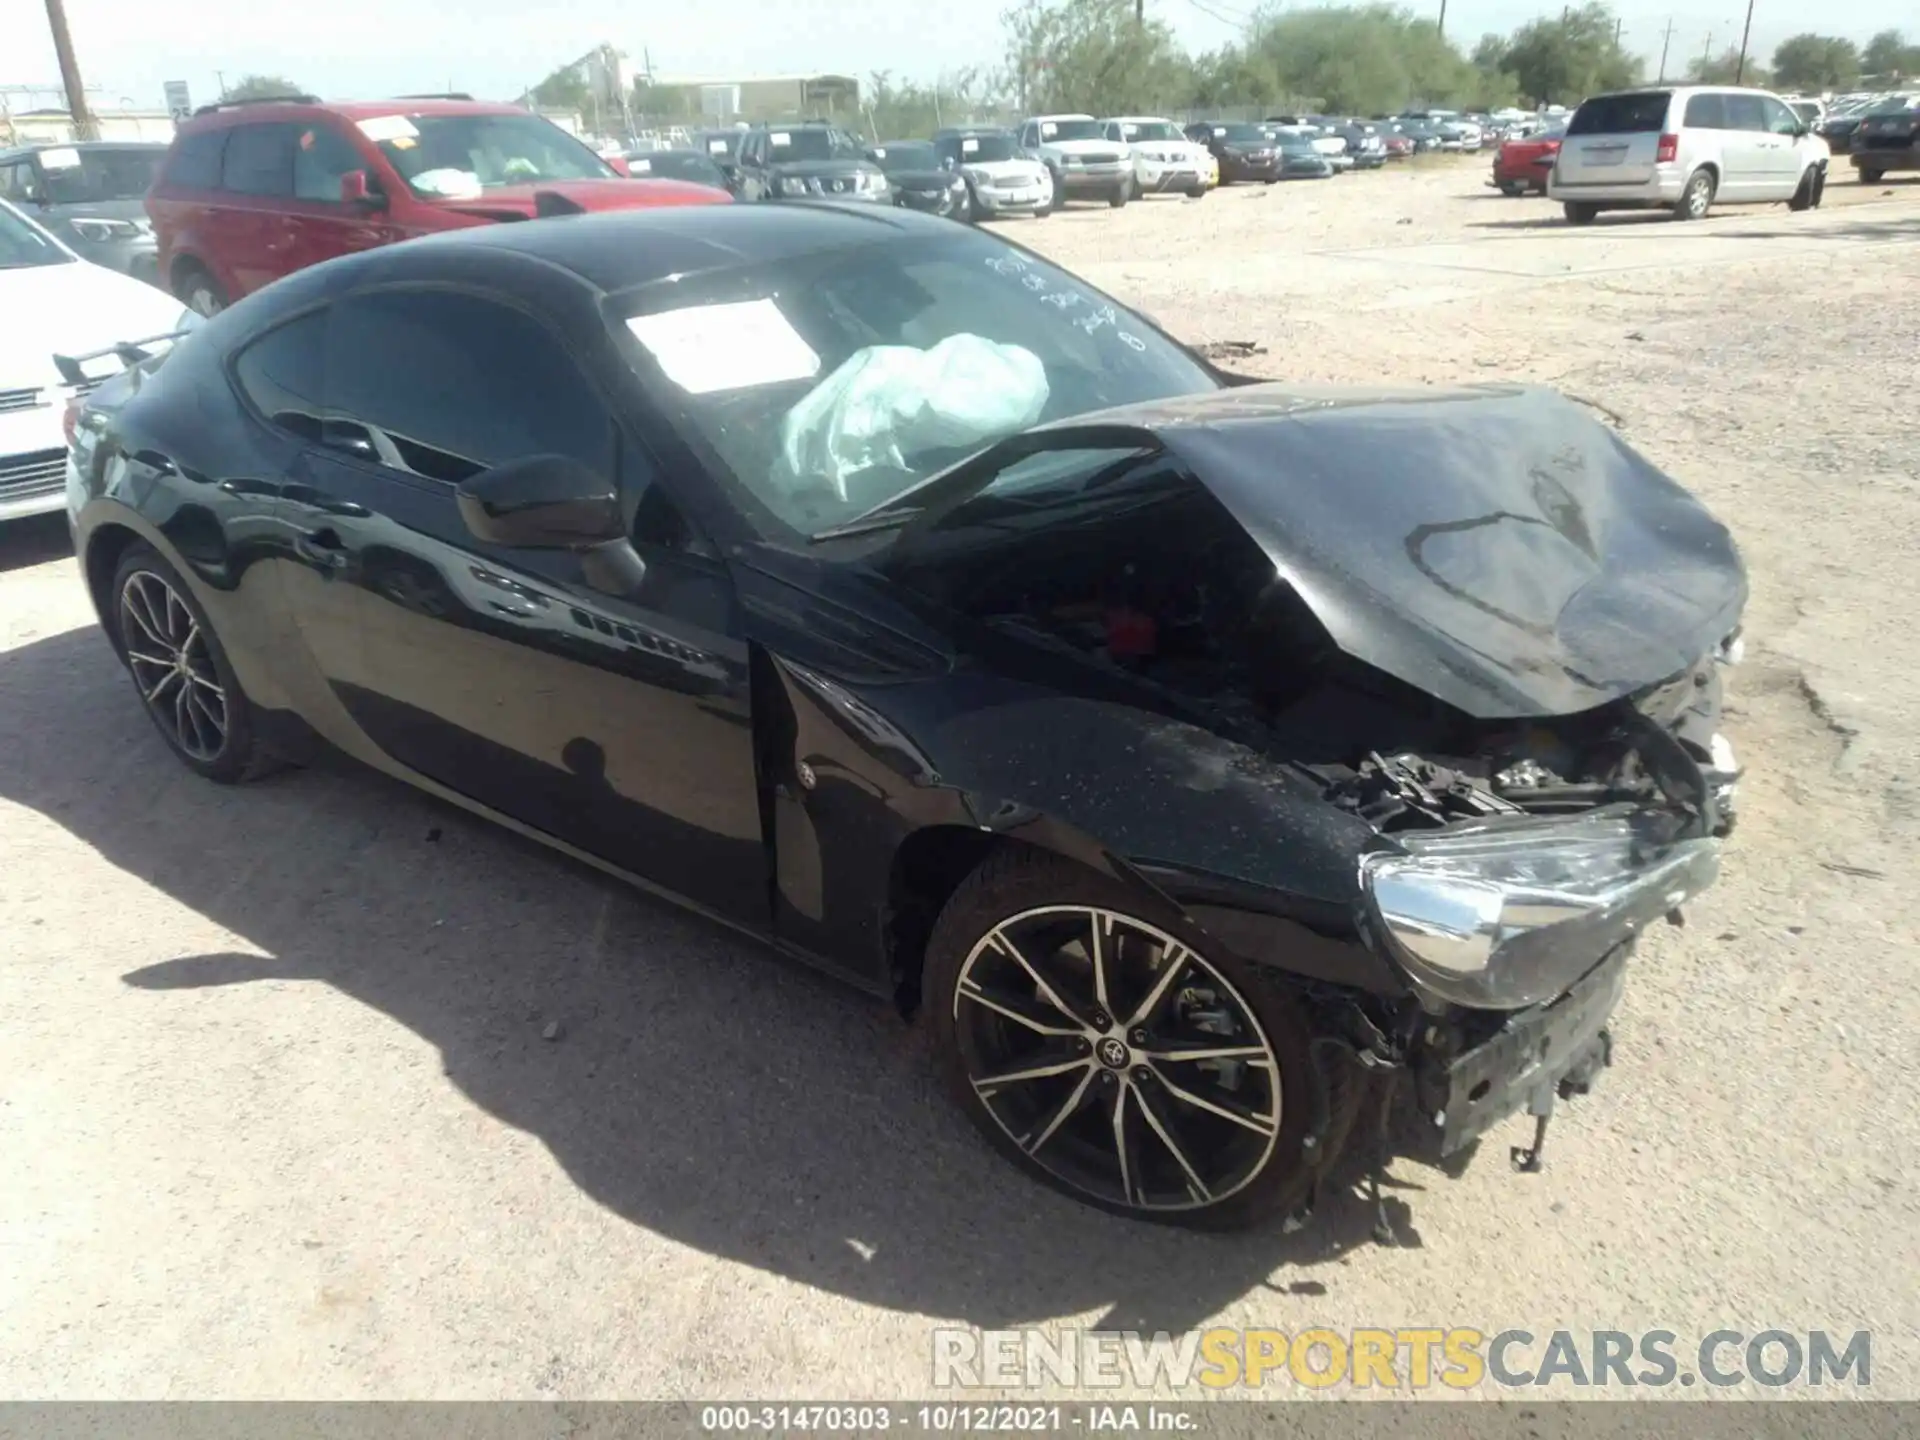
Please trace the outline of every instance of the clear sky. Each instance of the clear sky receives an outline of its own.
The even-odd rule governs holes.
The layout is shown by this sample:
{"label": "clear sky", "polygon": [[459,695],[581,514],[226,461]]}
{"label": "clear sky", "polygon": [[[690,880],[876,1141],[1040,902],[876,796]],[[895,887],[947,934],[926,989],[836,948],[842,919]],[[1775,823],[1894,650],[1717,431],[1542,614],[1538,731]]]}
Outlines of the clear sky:
{"label": "clear sky", "polygon": [[[712,5],[647,6],[629,0],[229,0],[65,0],[84,80],[97,107],[159,106],[165,80],[185,79],[197,104],[217,95],[217,72],[230,82],[249,72],[279,73],[331,99],[450,88],[507,99],[603,40],[629,52],[637,65],[647,51],[657,72],[722,76],[822,71],[926,80],[965,64],[995,65],[1003,56],[1000,0],[967,5],[890,0],[728,0]],[[1675,21],[1672,69],[1700,51],[1710,31],[1716,48],[1739,43],[1743,0],[1676,0],[1673,10],[1655,0],[1626,0],[1617,6],[1630,49],[1655,58],[1669,15]],[[1864,40],[1877,29],[1905,26],[1920,39],[1920,11],[1911,0],[1834,0],[1818,8],[1758,0],[1752,48],[1763,57],[1785,36],[1811,27]],[[58,69],[39,0],[5,0],[7,42],[0,56],[0,86],[57,85]],[[1192,49],[1209,49],[1236,38],[1256,0],[1147,0],[1148,12],[1167,22]],[[1510,30],[1547,8],[1527,0],[1448,0],[1447,29],[1468,46],[1487,30]]]}

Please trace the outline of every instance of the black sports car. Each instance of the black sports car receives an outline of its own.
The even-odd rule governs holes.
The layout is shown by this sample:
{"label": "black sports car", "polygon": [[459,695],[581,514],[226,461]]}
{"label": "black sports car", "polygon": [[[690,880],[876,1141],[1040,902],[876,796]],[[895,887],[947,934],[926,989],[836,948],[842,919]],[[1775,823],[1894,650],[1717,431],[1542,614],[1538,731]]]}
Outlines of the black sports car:
{"label": "black sports car", "polygon": [[1512,387],[1314,393],[1229,376],[1078,278],[997,236],[889,206],[817,204],[631,211],[470,230],[320,264],[264,288],[96,390],[75,415],[71,524],[100,621],[166,745],[208,780],[238,782],[328,745],[848,978],[923,1023],[960,1106],[1007,1157],[1076,1197],[1127,1215],[1219,1227],[1302,1210],[1340,1153],[1448,1155],[1520,1108],[1542,1117],[1601,1067],[1635,936],[1713,880],[1734,766],[1717,724],[1720,668],[1735,657],[1746,579],[1726,529],[1601,422],[1552,392]]}

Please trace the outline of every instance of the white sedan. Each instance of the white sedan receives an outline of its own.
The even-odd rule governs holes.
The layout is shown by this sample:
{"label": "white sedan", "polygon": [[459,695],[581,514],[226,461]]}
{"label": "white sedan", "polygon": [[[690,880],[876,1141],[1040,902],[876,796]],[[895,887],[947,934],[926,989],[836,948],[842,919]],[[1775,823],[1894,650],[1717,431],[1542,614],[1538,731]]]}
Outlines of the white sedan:
{"label": "white sedan", "polygon": [[125,342],[169,334],[183,329],[181,302],[150,285],[84,260],[12,206],[0,200],[0,345],[0,522],[61,509],[64,504],[67,450],[62,418],[68,400],[84,392],[121,365],[115,358],[93,363],[77,383],[60,374],[54,355],[81,356]]}

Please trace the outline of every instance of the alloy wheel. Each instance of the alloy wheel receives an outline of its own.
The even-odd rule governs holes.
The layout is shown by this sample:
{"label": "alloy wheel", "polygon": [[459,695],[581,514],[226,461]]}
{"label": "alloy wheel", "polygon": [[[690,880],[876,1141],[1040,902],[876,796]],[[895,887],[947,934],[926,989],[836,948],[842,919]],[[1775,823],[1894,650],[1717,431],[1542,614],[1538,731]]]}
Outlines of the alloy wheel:
{"label": "alloy wheel", "polygon": [[204,633],[187,604],[166,579],[143,569],[129,574],[120,594],[121,635],[136,687],[161,728],[184,754],[206,763],[215,759],[226,745],[229,722],[226,692],[220,682]]}
{"label": "alloy wheel", "polygon": [[969,1083],[986,1111],[1018,1148],[1063,1184],[1108,1204],[1144,1211],[1194,1210],[1221,1202],[1250,1183],[1265,1167],[1277,1142],[1282,1116],[1281,1076],[1275,1052],[1252,1010],[1227,979],[1198,953],[1151,924],[1112,910],[1065,904],[1028,910],[1001,921],[974,945],[959,971],[952,1003],[956,1036]]}

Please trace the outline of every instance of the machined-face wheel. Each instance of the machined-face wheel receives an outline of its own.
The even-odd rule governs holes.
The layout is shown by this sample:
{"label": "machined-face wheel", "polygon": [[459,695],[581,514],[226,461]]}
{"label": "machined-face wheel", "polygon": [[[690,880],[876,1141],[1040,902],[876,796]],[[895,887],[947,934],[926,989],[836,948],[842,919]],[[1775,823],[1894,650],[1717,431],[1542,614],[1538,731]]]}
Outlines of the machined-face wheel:
{"label": "machined-face wheel", "polygon": [[1142,1212],[1191,1211],[1217,1205],[1255,1180],[1273,1153],[1282,1124],[1281,1066],[1252,1008],[1218,968],[1162,929],[1112,909],[1069,903],[1023,910],[993,925],[961,962],[951,998],[955,1040],[965,1075],[985,1111],[1018,1149],[1066,1187],[1113,1207]]}
{"label": "machined-face wheel", "polygon": [[229,730],[228,697],[212,658],[205,633],[191,610],[167,579],[151,571],[137,570],[127,576],[120,590],[120,632],[136,687],[157,723],[183,754],[204,762],[213,762],[227,746]]}

